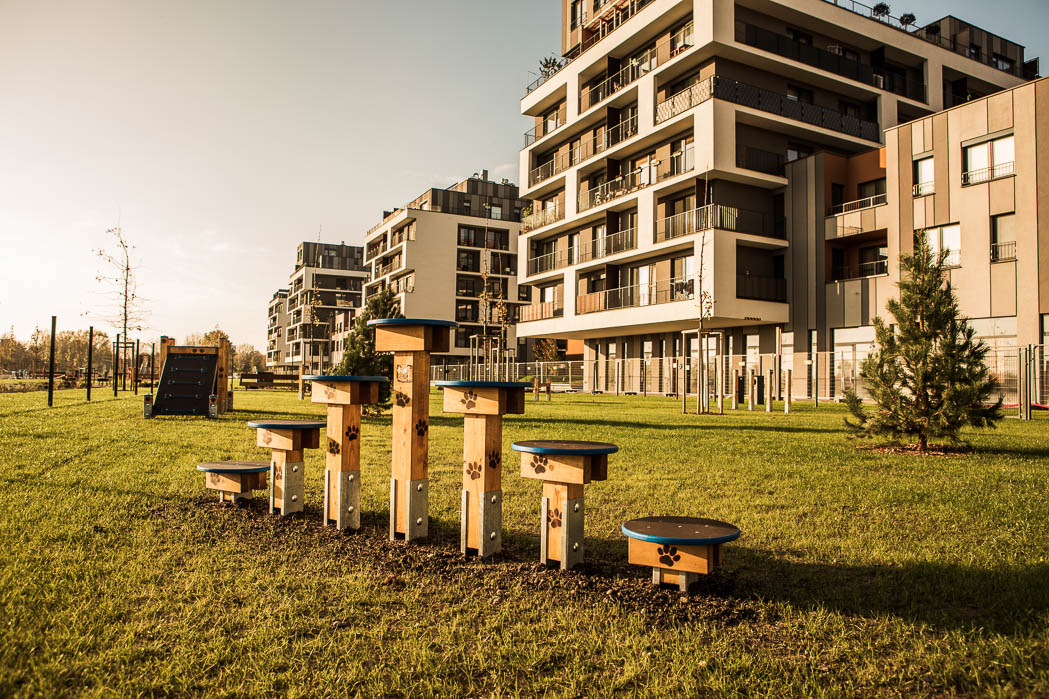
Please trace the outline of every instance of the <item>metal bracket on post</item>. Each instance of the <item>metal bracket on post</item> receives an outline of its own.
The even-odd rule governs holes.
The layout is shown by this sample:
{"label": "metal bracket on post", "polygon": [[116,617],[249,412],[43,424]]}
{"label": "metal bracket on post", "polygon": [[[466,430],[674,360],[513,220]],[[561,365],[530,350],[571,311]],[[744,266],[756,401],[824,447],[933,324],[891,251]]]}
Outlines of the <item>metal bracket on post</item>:
{"label": "metal bracket on post", "polygon": [[282,502],[281,513],[282,517],[286,515],[302,511],[304,495],[304,462],[289,462],[284,465],[283,474]]}
{"label": "metal bracket on post", "polygon": [[501,490],[482,492],[479,497],[480,508],[478,533],[479,537],[478,555],[483,558],[501,550],[501,507],[502,503]]}
{"label": "metal bracket on post", "polygon": [[340,531],[346,529],[358,530],[360,526],[360,492],[359,471],[339,472],[338,490],[337,494],[338,514],[336,526]]}
{"label": "metal bracket on post", "polygon": [[405,542],[420,538],[428,537],[428,478],[412,480],[408,483],[406,523]]}
{"label": "metal bracket on post", "polygon": [[584,499],[581,497],[565,501],[565,508],[566,512],[563,516],[561,563],[561,569],[566,570],[574,567],[583,560],[584,506]]}

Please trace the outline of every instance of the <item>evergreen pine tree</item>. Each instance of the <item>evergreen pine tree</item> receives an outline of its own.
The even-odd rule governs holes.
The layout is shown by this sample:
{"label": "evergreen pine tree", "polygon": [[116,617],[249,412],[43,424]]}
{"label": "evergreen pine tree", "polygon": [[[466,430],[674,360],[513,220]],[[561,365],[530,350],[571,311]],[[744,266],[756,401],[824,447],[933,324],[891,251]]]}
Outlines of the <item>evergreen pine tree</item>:
{"label": "evergreen pine tree", "polygon": [[[388,353],[376,353],[374,329],[367,326],[368,320],[403,317],[398,302],[390,289],[386,288],[378,294],[369,299],[354,321],[354,329],[346,339],[342,361],[328,371],[329,375],[372,376],[385,376],[392,382],[393,366],[393,356]],[[390,383],[384,383],[380,385],[379,403],[383,406],[388,405],[390,397]]]}
{"label": "evergreen pine tree", "polygon": [[915,253],[901,256],[900,298],[888,300],[887,308],[895,320],[895,326],[888,325],[880,318],[874,319],[877,347],[862,363],[860,374],[875,405],[868,411],[851,387],[845,394],[845,401],[856,422],[846,419],[847,426],[858,436],[916,439],[921,452],[927,452],[930,440],[944,439],[957,444],[962,426],[993,427],[1002,417],[998,384],[983,362],[989,349],[982,341],[975,339],[973,329],[959,311],[956,299],[947,277],[945,265],[947,250],[934,257],[923,230],[915,236]]}

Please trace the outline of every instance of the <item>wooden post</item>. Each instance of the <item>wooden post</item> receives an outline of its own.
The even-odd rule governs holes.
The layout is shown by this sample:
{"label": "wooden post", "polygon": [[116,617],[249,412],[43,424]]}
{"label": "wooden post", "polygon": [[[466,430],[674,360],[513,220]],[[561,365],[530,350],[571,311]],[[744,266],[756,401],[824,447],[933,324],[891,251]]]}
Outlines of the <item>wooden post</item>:
{"label": "wooden post", "polygon": [[56,335],[56,316],[51,316],[51,329],[49,359],[48,380],[48,407],[53,406],[54,378],[54,372]]}
{"label": "wooden post", "polygon": [[87,402],[91,400],[92,369],[93,347],[93,326],[89,326],[89,343],[87,356],[86,377],[86,396]]}
{"label": "wooden post", "polygon": [[786,371],[786,388],[784,396],[784,413],[788,415],[791,411],[792,391],[792,370],[788,368]]}
{"label": "wooden post", "polygon": [[773,392],[772,383],[775,370],[769,369],[766,376],[768,376],[765,389],[765,408],[767,413],[771,413],[773,406]]}

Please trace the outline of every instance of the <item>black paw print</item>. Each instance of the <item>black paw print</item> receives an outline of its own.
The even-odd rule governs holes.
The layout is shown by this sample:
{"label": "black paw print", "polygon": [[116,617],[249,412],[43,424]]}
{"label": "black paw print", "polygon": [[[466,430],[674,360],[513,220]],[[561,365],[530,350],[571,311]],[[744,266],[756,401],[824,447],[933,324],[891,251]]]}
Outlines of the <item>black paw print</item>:
{"label": "black paw print", "polygon": [[536,474],[538,474],[546,472],[549,465],[547,457],[536,454],[535,453],[532,458],[531,467]]}
{"label": "black paw print", "polygon": [[488,456],[488,468],[495,469],[499,467],[501,463],[501,453],[497,450],[493,450]]}
{"label": "black paw print", "polygon": [[559,528],[562,523],[560,511],[557,508],[548,510],[547,517],[547,522],[550,528]]}
{"label": "black paw print", "polygon": [[463,395],[461,402],[467,409],[471,409],[476,406],[476,402],[478,397],[476,393],[472,391],[466,391]]}
{"label": "black paw print", "polygon": [[338,455],[340,452],[340,444],[336,440],[329,438],[327,450],[330,454],[334,455]]}
{"label": "black paw print", "polygon": [[410,403],[410,398],[408,395],[401,392],[396,392],[395,397],[395,401],[397,406],[402,407],[407,407]]}
{"label": "black paw print", "polygon": [[416,423],[415,428],[416,432],[419,437],[422,437],[426,435],[428,430],[428,423],[424,420],[421,419]]}
{"label": "black paw print", "polygon": [[471,462],[465,465],[466,474],[473,480],[480,478],[482,469],[480,463],[475,462]]}
{"label": "black paw print", "polygon": [[358,439],[359,435],[359,427],[355,425],[352,425],[346,428],[345,435],[347,441],[354,441]]}
{"label": "black paw print", "polygon": [[659,554],[659,562],[666,566],[671,567],[682,557],[677,552],[676,547],[669,545],[665,545],[657,548],[657,554]]}

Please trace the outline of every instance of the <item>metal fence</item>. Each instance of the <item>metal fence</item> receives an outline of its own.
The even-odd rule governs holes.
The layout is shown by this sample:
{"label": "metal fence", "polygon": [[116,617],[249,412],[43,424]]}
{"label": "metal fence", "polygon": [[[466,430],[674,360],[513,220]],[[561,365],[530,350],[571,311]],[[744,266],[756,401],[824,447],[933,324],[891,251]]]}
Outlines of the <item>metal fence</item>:
{"label": "metal fence", "polygon": [[[712,352],[706,356],[543,362],[433,366],[431,380],[502,380],[550,383],[553,391],[668,396],[697,396],[697,388],[705,384],[708,397],[715,402],[719,389],[727,404],[734,398],[746,403],[751,379],[760,404],[768,393],[774,401],[783,400],[789,389],[792,400],[841,401],[847,388],[853,388],[863,400],[869,398],[859,367],[868,353],[862,351],[844,350],[832,352],[716,355]],[[1049,357],[1045,344],[1018,348],[1000,348],[989,350],[985,363],[997,381],[1004,406],[1009,410],[1019,408],[1024,401],[1036,407],[1049,407]]]}

